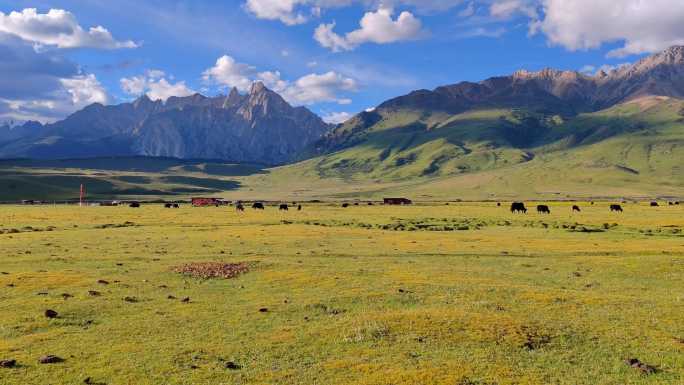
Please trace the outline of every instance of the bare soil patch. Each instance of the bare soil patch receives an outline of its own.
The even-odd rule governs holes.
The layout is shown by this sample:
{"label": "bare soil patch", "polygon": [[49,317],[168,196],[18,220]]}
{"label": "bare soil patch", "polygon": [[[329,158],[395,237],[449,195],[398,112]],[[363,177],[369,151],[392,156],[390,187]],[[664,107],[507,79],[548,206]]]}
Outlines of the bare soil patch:
{"label": "bare soil patch", "polygon": [[248,272],[254,264],[245,262],[235,263],[207,262],[203,262],[201,263],[190,263],[175,267],[171,270],[178,273],[195,278],[208,279],[220,278],[227,279],[232,279]]}

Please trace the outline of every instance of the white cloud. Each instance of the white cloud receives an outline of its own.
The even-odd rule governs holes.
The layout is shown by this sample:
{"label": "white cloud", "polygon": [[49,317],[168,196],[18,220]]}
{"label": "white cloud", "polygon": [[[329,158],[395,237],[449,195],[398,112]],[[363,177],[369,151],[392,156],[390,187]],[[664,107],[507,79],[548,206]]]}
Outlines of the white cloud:
{"label": "white cloud", "polygon": [[308,105],[323,102],[335,102],[339,104],[350,104],[351,100],[347,98],[341,98],[336,95],[342,92],[354,92],[358,90],[358,86],[355,80],[343,76],[335,72],[331,71],[323,74],[311,74],[301,77],[281,92],[284,98],[294,104],[301,105]]}
{"label": "white cloud", "polygon": [[227,54],[217,60],[215,66],[205,71],[202,77],[207,84],[230,88],[235,87],[244,92],[249,91],[254,81],[261,81],[268,88],[280,94],[290,103],[294,105],[309,105],[324,102],[335,102],[339,104],[351,104],[351,99],[337,95],[341,93],[356,92],[358,88],[357,81],[333,71],[322,74],[309,74],[292,82],[284,79],[279,71],[264,71],[260,72],[253,66],[238,62]]}
{"label": "white cloud", "polygon": [[7,118],[25,121],[32,120],[47,123],[52,122],[94,103],[106,104],[109,99],[108,94],[93,74],[82,74],[69,78],[57,79],[61,87],[53,90],[50,95],[46,96],[27,99],[8,99],[0,98],[0,101],[10,107],[4,111],[0,111],[0,118]]}
{"label": "white cloud", "polygon": [[0,120],[35,120],[43,122],[51,122],[62,118],[92,103],[107,103],[109,99],[108,94],[93,74],[84,73],[77,64],[57,54],[54,50],[47,52],[36,51],[30,44],[16,36],[0,32]]}
{"label": "white cloud", "polygon": [[287,89],[291,85],[286,81],[281,78],[281,73],[278,71],[264,71],[266,72],[261,72],[257,75],[257,79],[263,82],[266,87],[276,92],[280,93]]}
{"label": "white cloud", "polygon": [[139,96],[145,93],[151,100],[160,100],[165,101],[169,98],[174,96],[179,97],[183,97],[192,95],[196,92],[189,88],[184,81],[173,83],[169,82],[166,78],[166,74],[162,71],[156,70],[150,70],[144,75],[120,79],[120,84],[123,91],[132,96]]}
{"label": "white cloud", "polygon": [[454,37],[463,38],[483,37],[492,38],[498,38],[504,35],[508,31],[503,27],[499,27],[490,29],[483,27],[477,27],[470,30],[466,31]]}
{"label": "white cloud", "polygon": [[305,23],[312,18],[320,18],[325,9],[344,7],[355,4],[359,4],[365,7],[376,9],[380,7],[385,7],[392,8],[396,6],[405,6],[414,8],[417,12],[435,12],[447,10],[462,4],[465,0],[246,0],[244,7],[248,12],[261,19],[272,20],[278,20],[287,25],[297,25]]}
{"label": "white cloud", "polygon": [[90,27],[87,31],[82,28],[73,14],[67,11],[59,9],[52,9],[45,14],[39,14],[35,8],[27,8],[20,12],[15,11],[8,14],[0,13],[0,31],[20,38],[37,46],[54,46],[58,48],[78,48],[82,47],[106,49],[134,48],[139,46],[132,41],[116,41],[108,30],[101,26]]}
{"label": "white cloud", "polygon": [[353,49],[364,43],[371,43],[384,44],[417,39],[423,34],[421,21],[415,17],[412,13],[405,11],[400,14],[395,21],[392,19],[393,11],[391,8],[382,7],[374,12],[367,12],[360,21],[360,28],[350,32],[343,36],[334,33],[335,23],[327,24],[321,24],[316,30],[313,37],[324,47],[328,48],[335,52]]}
{"label": "white cloud", "polygon": [[71,97],[72,105],[78,109],[94,103],[106,104],[108,101],[108,96],[106,91],[92,73],[87,75],[81,75],[71,78],[61,79],[61,82],[67,92]]}
{"label": "white cloud", "polygon": [[458,12],[458,16],[464,18],[470,17],[473,16],[476,12],[476,10],[474,2],[470,2],[465,8]]}
{"label": "white cloud", "polygon": [[253,81],[251,79],[256,72],[255,68],[246,64],[236,62],[231,56],[225,55],[218,59],[213,67],[206,70],[203,74],[203,78],[205,82],[230,87],[235,87],[239,90],[244,92],[249,90]]}
{"label": "white cloud", "polygon": [[536,19],[538,16],[536,9],[537,5],[537,0],[497,0],[490,5],[490,15],[497,18],[503,18],[505,19],[521,13],[531,18]]}
{"label": "white cloud", "polygon": [[552,44],[562,46],[572,51],[579,50],[596,49],[607,43],[622,43],[623,46],[610,52],[608,56],[621,57],[633,54],[651,53],[659,51],[671,46],[684,44],[684,0],[572,0],[543,0],[544,18],[533,24],[531,31],[544,33]]}
{"label": "white cloud", "polygon": [[181,97],[189,96],[195,94],[195,91],[186,86],[185,82],[181,81],[176,83],[171,83],[163,78],[156,81],[149,82],[148,87],[149,89],[147,93],[148,97],[153,100],[160,100],[165,101],[172,96]]}
{"label": "white cloud", "polygon": [[345,122],[351,118],[353,117],[353,115],[347,112],[333,112],[325,115],[321,118],[327,123],[334,124],[340,124]]}
{"label": "white cloud", "polygon": [[333,23],[327,24],[322,24],[318,26],[314,33],[314,39],[322,46],[330,49],[336,52],[354,49],[349,42],[343,37],[334,32],[334,29],[337,23]]}
{"label": "white cloud", "polygon": [[245,4],[246,9],[257,17],[262,19],[273,20],[279,20],[287,25],[295,25],[305,23],[307,19],[303,14],[297,12],[296,9],[297,5],[307,2],[304,0],[247,0]]}

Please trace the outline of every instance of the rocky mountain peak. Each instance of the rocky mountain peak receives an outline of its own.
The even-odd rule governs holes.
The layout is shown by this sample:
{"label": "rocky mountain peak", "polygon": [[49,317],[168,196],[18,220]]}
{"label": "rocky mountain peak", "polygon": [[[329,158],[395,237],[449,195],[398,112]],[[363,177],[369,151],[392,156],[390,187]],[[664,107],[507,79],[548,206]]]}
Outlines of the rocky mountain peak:
{"label": "rocky mountain peak", "polygon": [[235,99],[240,97],[240,94],[237,88],[235,87],[233,87],[230,92],[228,96],[228,99]]}
{"label": "rocky mountain peak", "polygon": [[262,81],[257,81],[252,84],[250,91],[250,95],[255,95],[268,91],[268,90],[265,86]]}
{"label": "rocky mountain peak", "polygon": [[662,61],[671,64],[684,64],[684,46],[678,45],[680,46],[673,46],[659,54],[654,56],[658,58]]}
{"label": "rocky mountain peak", "polygon": [[147,107],[151,106],[155,104],[155,102],[150,99],[147,94],[142,94],[139,98],[135,100],[132,104],[135,109],[138,109]]}
{"label": "rocky mountain peak", "polygon": [[576,71],[568,71],[558,70],[551,68],[545,68],[539,71],[535,71],[519,70],[513,73],[511,77],[516,80],[534,80],[557,81],[575,81],[580,78],[584,78],[585,76]]}
{"label": "rocky mountain peak", "polygon": [[684,73],[684,46],[673,46],[664,51],[644,58],[632,65],[626,65],[611,73],[612,77],[619,78],[625,78],[642,75],[658,69],[669,69],[673,69],[677,72]]}

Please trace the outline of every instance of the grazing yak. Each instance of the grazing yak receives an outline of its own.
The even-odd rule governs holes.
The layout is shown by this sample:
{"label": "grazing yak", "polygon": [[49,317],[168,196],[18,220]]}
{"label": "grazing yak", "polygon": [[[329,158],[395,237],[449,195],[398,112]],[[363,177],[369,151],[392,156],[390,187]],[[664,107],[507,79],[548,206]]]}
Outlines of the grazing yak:
{"label": "grazing yak", "polygon": [[573,205],[572,210],[574,212],[581,212],[581,210],[579,206],[575,205]]}
{"label": "grazing yak", "polygon": [[525,203],[519,202],[513,202],[511,206],[511,212],[514,213],[527,213],[527,209],[524,204]]}
{"label": "grazing yak", "polygon": [[265,209],[263,203],[259,202],[255,202],[252,206],[253,209],[257,210],[263,210]]}
{"label": "grazing yak", "polygon": [[139,202],[131,202],[129,205],[130,208],[140,208],[141,206]]}
{"label": "grazing yak", "polygon": [[659,203],[655,201],[654,201],[650,203],[650,206],[653,207],[659,207]]}
{"label": "grazing yak", "polygon": [[541,214],[551,214],[551,212],[549,206],[545,205],[538,205],[537,208],[537,212]]}
{"label": "grazing yak", "polygon": [[623,212],[623,209],[621,205],[616,204],[612,204],[610,207],[611,212]]}
{"label": "grazing yak", "polygon": [[282,211],[287,211],[289,210],[289,206],[286,204],[282,204],[279,206],[279,210]]}
{"label": "grazing yak", "polygon": [[346,208],[350,207],[350,204],[349,203],[346,203],[342,204],[343,209],[344,208]]}
{"label": "grazing yak", "polygon": [[237,204],[236,206],[236,210],[240,212],[244,212],[245,210],[244,206],[241,204]]}

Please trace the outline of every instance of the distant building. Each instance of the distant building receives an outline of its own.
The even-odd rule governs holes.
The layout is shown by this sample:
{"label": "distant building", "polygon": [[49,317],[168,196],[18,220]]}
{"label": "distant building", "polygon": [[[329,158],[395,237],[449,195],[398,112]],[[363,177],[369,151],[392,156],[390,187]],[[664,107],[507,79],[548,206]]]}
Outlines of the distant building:
{"label": "distant building", "polygon": [[224,204],[222,199],[218,198],[204,198],[198,197],[196,198],[192,198],[191,202],[193,207],[200,207],[217,206],[217,207]]}
{"label": "distant building", "polygon": [[414,202],[406,198],[384,198],[384,204],[389,205],[410,205]]}

